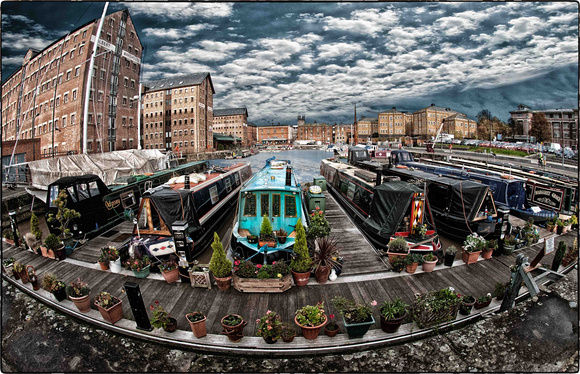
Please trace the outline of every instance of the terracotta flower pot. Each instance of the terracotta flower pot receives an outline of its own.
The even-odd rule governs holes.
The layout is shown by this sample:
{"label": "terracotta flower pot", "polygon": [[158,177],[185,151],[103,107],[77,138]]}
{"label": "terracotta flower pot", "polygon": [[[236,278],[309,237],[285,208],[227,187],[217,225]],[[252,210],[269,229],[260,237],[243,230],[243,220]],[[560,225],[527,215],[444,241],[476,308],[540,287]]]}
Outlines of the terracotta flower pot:
{"label": "terracotta flower pot", "polygon": [[319,334],[321,329],[326,323],[328,319],[327,319],[326,315],[324,315],[325,319],[324,320],[320,325],[312,327],[300,325],[298,321],[297,322],[297,318],[295,315],[295,323],[299,326],[300,326],[302,330],[302,334],[305,339],[316,339]]}
{"label": "terracotta flower pot", "polygon": [[219,290],[222,291],[228,291],[231,287],[231,283],[232,275],[230,275],[227,277],[222,278],[216,277],[214,274],[214,278],[218,287]]}
{"label": "terracotta flower pot", "polygon": [[173,283],[177,281],[179,277],[179,269],[177,268],[174,269],[169,271],[163,271],[161,272],[167,283]]}
{"label": "terracotta flower pot", "polygon": [[296,335],[293,335],[289,337],[282,337],[282,340],[287,343],[288,343],[292,342],[295,336]]}
{"label": "terracotta flower pot", "polygon": [[476,309],[480,309],[489,306],[491,302],[491,300],[489,300],[482,303],[476,301],[474,306],[475,306]]}
{"label": "terracotta flower pot", "polygon": [[103,318],[107,321],[112,324],[123,318],[124,314],[123,315],[122,302],[119,298],[113,297],[114,299],[118,300],[118,303],[107,309],[103,307],[98,304],[96,304]]}
{"label": "terracotta flower pot", "polygon": [[82,313],[87,313],[91,308],[91,301],[89,297],[89,295],[87,295],[80,297],[73,297],[69,295],[69,297],[71,300],[79,310]]}
{"label": "terracotta flower pot", "polygon": [[418,266],[418,263],[414,263],[412,264],[407,264],[406,267],[406,272],[411,274],[415,273],[416,270]]}
{"label": "terracotta flower pot", "polygon": [[393,333],[397,331],[402,324],[408,313],[405,313],[402,317],[390,319],[388,320],[383,317],[383,315],[380,315],[381,328],[383,332],[389,333]]}
{"label": "terracotta flower pot", "polygon": [[[221,334],[227,335],[231,342],[239,342],[243,337],[243,328],[247,325],[246,321],[242,319],[241,323],[235,326],[224,325],[223,320],[228,316],[226,315],[221,319],[221,323],[223,328]],[[241,318],[242,318],[242,317],[238,315],[233,315]]]}
{"label": "terracotta flower pot", "polygon": [[207,335],[206,326],[206,317],[199,321],[193,322],[189,320],[188,316],[192,315],[194,313],[188,313],[190,314],[186,314],[186,318],[190,325],[192,331],[196,338],[200,338],[205,336]]}
{"label": "terracotta flower pot", "polygon": [[15,279],[16,280],[20,280],[20,277],[19,272],[17,272],[13,267],[12,272]]}
{"label": "terracotta flower pot", "polygon": [[388,258],[390,263],[393,264],[393,261],[394,263],[395,259],[400,258],[404,260],[407,256],[409,253],[410,252],[405,253],[401,253],[391,252],[387,251]]}
{"label": "terracotta flower pot", "polygon": [[432,261],[428,261],[424,260],[422,266],[422,270],[425,272],[432,272],[434,269],[436,265],[438,260],[436,259]]}
{"label": "terracotta flower pot", "polygon": [[168,332],[175,332],[177,328],[177,321],[175,318],[171,317],[169,317],[169,323],[164,328],[165,331]]}
{"label": "terracotta flower pot", "polygon": [[327,326],[325,326],[325,334],[330,337],[333,337],[337,335],[340,329],[341,328],[337,328],[336,330],[329,330],[328,331]]}
{"label": "terracotta flower pot", "polygon": [[99,262],[99,263],[101,270],[105,270],[103,271],[109,270],[109,262]]}
{"label": "terracotta flower pot", "polygon": [[311,273],[310,271],[302,273],[297,273],[292,270],[292,275],[294,282],[296,286],[305,286],[308,284]]}
{"label": "terracotta flower pot", "polygon": [[23,270],[18,273],[23,284],[27,284],[29,281],[28,275],[26,271],[26,269]]}
{"label": "terracotta flower pot", "polygon": [[470,314],[472,309],[475,304],[475,299],[474,301],[469,303],[463,302],[460,304],[459,311],[462,315],[468,315]]}
{"label": "terracotta flower pot", "polygon": [[327,282],[332,268],[329,264],[325,266],[320,266],[316,269],[315,274],[316,279],[317,283],[322,284],[328,283]]}
{"label": "terracotta flower pot", "polygon": [[487,250],[489,251],[484,251],[481,253],[481,257],[485,259],[491,259],[493,252],[493,250]]}
{"label": "terracotta flower pot", "polygon": [[464,251],[462,255],[462,257],[463,261],[467,264],[471,264],[476,263],[481,253],[481,251],[473,252],[468,252]]}

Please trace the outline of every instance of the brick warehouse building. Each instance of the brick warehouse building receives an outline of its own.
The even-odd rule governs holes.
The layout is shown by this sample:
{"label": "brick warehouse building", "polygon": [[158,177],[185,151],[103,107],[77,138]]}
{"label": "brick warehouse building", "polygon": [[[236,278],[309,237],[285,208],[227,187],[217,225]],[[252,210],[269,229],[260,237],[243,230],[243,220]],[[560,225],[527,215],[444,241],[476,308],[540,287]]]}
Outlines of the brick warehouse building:
{"label": "brick warehouse building", "polygon": [[214,109],[213,114],[213,132],[226,135],[230,135],[238,137],[242,139],[242,146],[248,146],[253,145],[257,142],[256,133],[256,129],[255,125],[247,121],[248,115],[247,108],[229,108],[225,109]]}
{"label": "brick warehouse building", "polygon": [[[84,105],[84,98],[88,76],[89,58],[92,52],[99,20],[96,19],[72,31],[67,35],[40,51],[30,49],[25,56],[22,67],[13,73],[2,85],[2,141],[15,140],[18,131],[21,139],[40,139],[40,153],[45,157],[82,152]],[[135,98],[138,93],[141,58],[143,49],[127,9],[110,14],[105,17],[95,60],[89,106],[87,146],[89,153],[137,148],[137,102]]]}
{"label": "brick warehouse building", "polygon": [[552,142],[560,144],[565,147],[567,146],[577,150],[579,135],[578,120],[579,116],[578,112],[578,108],[558,109],[538,109],[534,110],[523,104],[519,104],[516,111],[510,111],[510,115],[513,122],[522,127],[523,131],[523,135],[528,136],[531,126],[532,118],[534,113],[543,113],[551,126]]}
{"label": "brick warehouse building", "polygon": [[143,148],[148,149],[169,149],[186,153],[195,153],[213,150],[213,96],[215,92],[210,74],[206,72],[174,77],[145,83],[145,92],[143,99]]}

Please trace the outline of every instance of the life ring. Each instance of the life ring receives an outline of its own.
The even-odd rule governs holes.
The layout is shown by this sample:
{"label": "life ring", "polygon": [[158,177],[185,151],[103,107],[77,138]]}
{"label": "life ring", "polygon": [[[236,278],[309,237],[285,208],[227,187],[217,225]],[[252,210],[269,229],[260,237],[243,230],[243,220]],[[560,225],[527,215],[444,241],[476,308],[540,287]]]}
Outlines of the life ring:
{"label": "life ring", "polygon": [[320,194],[322,191],[321,187],[318,185],[312,185],[314,186],[310,186],[309,189],[310,193],[315,194]]}
{"label": "life ring", "polygon": [[151,176],[154,174],[152,173],[145,173],[143,175],[147,176]]}
{"label": "life ring", "polygon": [[407,169],[409,168],[405,165],[396,165],[396,168],[403,169]]}

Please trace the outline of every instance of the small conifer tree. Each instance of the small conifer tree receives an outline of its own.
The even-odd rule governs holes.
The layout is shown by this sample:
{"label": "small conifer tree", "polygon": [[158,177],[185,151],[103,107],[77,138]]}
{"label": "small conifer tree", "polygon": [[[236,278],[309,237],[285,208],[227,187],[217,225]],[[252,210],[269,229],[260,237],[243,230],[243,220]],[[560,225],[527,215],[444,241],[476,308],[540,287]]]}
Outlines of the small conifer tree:
{"label": "small conifer tree", "polygon": [[564,257],[567,247],[564,241],[560,241],[553,260],[551,268],[552,271],[558,271],[559,268]]}
{"label": "small conifer tree", "polygon": [[306,235],[305,230],[299,218],[296,225],[296,237],[294,247],[294,252],[296,255],[291,262],[291,266],[292,270],[298,273],[304,273],[310,271],[312,265],[312,261],[310,256],[308,250],[306,239]]}
{"label": "small conifer tree", "polygon": [[226,254],[218,234],[214,231],[214,241],[211,245],[213,252],[210,262],[209,267],[215,277],[221,278],[225,278],[231,274],[232,263],[226,258]]}
{"label": "small conifer tree", "polygon": [[261,226],[260,234],[263,236],[271,236],[273,231],[273,229],[268,216],[266,215],[264,215],[263,220]]}
{"label": "small conifer tree", "polygon": [[35,237],[39,242],[42,238],[42,230],[40,229],[38,217],[32,211],[30,221],[31,232]]}

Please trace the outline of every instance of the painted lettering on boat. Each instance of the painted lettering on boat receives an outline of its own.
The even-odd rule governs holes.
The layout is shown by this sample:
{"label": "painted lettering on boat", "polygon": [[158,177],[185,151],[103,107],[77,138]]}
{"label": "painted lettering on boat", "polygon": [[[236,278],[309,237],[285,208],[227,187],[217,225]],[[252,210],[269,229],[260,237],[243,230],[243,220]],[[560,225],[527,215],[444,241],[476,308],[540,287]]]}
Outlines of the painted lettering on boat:
{"label": "painted lettering on boat", "polygon": [[120,205],[120,199],[116,199],[112,201],[105,201],[105,205],[108,210],[110,210],[114,209]]}

